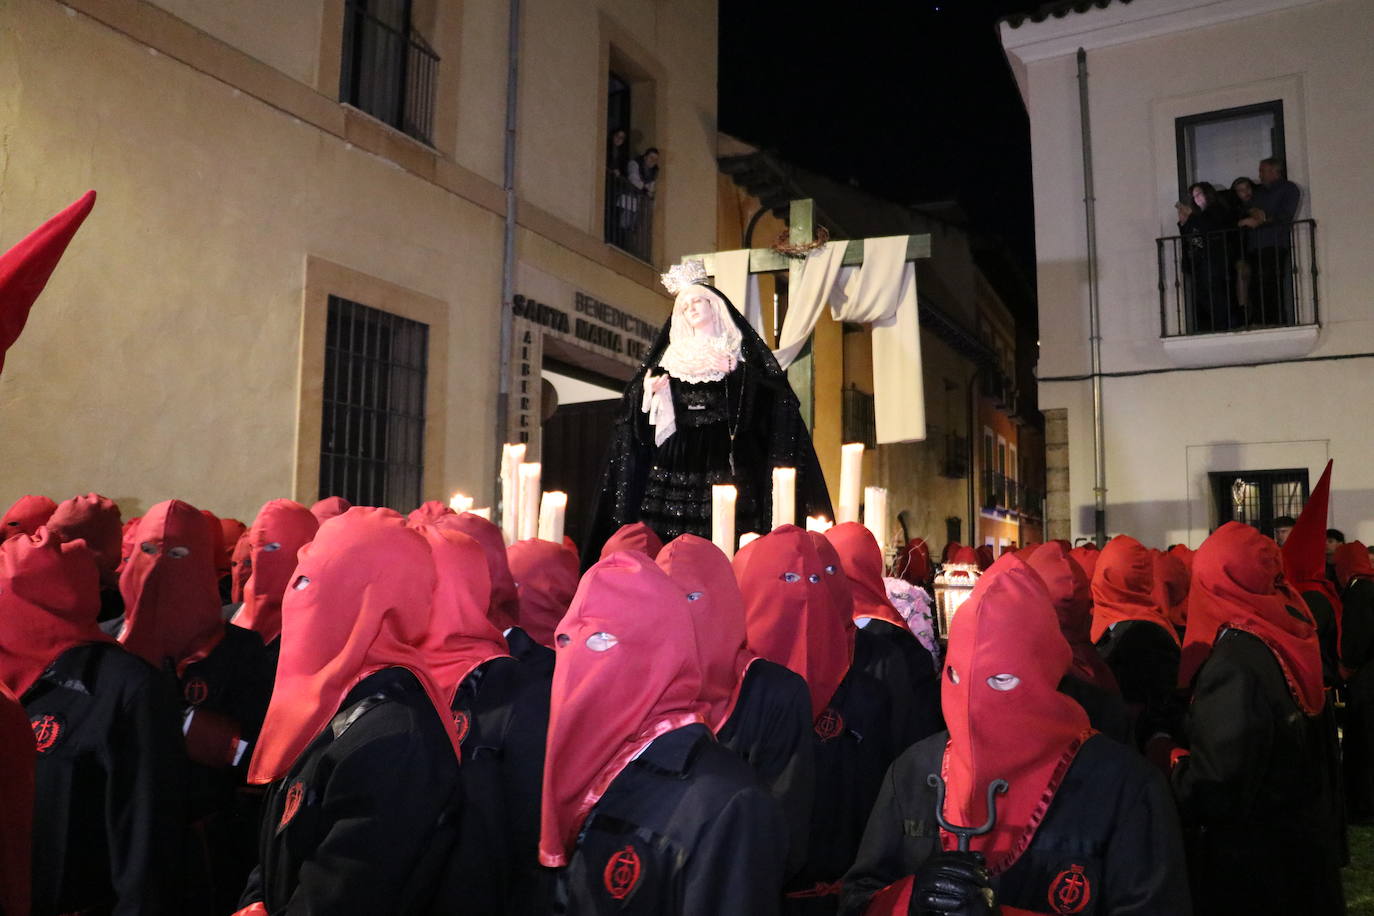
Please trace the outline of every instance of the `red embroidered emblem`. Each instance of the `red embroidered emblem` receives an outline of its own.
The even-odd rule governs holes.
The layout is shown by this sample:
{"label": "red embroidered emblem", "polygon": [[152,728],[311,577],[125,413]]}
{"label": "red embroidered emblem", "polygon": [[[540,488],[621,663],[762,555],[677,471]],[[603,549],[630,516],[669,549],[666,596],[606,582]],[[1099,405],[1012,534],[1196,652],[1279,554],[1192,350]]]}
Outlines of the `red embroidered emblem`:
{"label": "red embroidered emblem", "polygon": [[1048,900],[1051,910],[1057,914],[1076,914],[1084,911],[1091,899],[1091,885],[1084,872],[1084,865],[1071,865],[1068,869],[1061,871],[1050,885]]}
{"label": "red embroidered emblem", "polygon": [[470,718],[467,712],[463,710],[455,710],[453,713],[453,719],[456,731],[457,739],[460,744],[464,741],[470,730]]}
{"label": "red embroidered emblem", "polygon": [[298,811],[303,799],[304,791],[304,782],[296,781],[289,786],[286,792],[281,816],[277,830],[284,828],[294,817]]}
{"label": "red embroidered emblem", "polygon": [[844,722],[841,716],[833,708],[827,707],[816,719],[813,726],[816,734],[823,741],[829,741],[841,735],[844,730]]}
{"label": "red embroidered emblem", "polygon": [[64,731],[64,721],[54,715],[49,714],[30,719],[37,752],[44,753],[50,751],[58,742]]}
{"label": "red embroidered emblem", "polygon": [[639,880],[641,869],[641,860],[632,845],[626,847],[612,855],[608,861],[603,874],[603,881],[607,891],[614,900],[623,900],[629,895]]}
{"label": "red embroidered emblem", "polygon": [[209,688],[204,678],[194,677],[185,682],[183,693],[185,700],[193,706],[198,706],[208,698]]}

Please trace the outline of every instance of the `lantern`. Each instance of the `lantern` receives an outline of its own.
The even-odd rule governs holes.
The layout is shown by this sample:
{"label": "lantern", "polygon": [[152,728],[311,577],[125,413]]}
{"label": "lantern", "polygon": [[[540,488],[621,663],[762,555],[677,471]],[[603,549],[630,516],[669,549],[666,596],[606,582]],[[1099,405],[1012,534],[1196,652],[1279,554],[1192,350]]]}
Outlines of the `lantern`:
{"label": "lantern", "polygon": [[968,564],[947,563],[943,565],[934,582],[935,615],[939,638],[948,639],[950,626],[957,610],[970,595],[980,575],[978,565]]}

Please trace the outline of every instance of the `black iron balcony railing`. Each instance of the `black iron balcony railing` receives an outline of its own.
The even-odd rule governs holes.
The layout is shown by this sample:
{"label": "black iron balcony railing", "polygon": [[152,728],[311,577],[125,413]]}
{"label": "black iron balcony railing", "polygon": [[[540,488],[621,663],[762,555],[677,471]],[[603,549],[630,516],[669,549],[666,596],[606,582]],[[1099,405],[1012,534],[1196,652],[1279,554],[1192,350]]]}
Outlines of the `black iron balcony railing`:
{"label": "black iron balcony railing", "polygon": [[440,58],[413,29],[385,22],[350,0],[345,4],[344,37],[340,87],[340,99],[427,144],[432,142],[437,72]]}
{"label": "black iron balcony railing", "polygon": [[986,510],[993,510],[1006,505],[1005,486],[1006,480],[1004,475],[985,469],[981,472],[982,494],[981,507]]}
{"label": "black iron balcony railing", "polygon": [[646,262],[653,261],[652,238],[654,197],[646,191],[637,187],[629,180],[613,171],[607,171],[605,205],[605,241]]}
{"label": "black iron balcony railing", "polygon": [[1319,324],[1315,220],[1298,221],[1175,236],[1157,239],[1158,281],[1162,338],[1284,327],[1306,326]]}

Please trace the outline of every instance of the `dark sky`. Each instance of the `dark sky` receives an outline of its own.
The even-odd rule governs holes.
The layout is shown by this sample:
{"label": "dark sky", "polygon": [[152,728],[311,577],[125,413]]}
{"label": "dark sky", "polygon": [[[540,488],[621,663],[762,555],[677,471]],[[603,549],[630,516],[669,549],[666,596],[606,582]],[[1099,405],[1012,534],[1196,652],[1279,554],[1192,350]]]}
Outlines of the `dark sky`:
{"label": "dark sky", "polygon": [[890,0],[884,3],[825,3],[817,15],[804,4],[771,0],[720,0],[719,129],[777,153],[787,160],[901,203],[957,199],[976,230],[1005,240],[1029,276],[1033,276],[1033,224],[1027,117],[998,41],[996,21],[1002,14],[1036,8],[1042,0]]}

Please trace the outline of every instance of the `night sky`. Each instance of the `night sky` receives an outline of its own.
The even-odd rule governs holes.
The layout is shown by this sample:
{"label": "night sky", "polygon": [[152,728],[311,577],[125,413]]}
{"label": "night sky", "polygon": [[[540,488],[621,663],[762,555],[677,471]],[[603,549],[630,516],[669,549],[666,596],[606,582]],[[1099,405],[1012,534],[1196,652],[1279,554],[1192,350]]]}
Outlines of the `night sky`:
{"label": "night sky", "polygon": [[722,131],[779,154],[784,159],[900,203],[958,200],[975,231],[1004,240],[1029,277],[1033,277],[1034,249],[1027,117],[997,37],[996,22],[1000,15],[1037,8],[1042,0],[905,0],[901,2],[824,4],[819,15],[803,4],[773,0],[720,0],[719,125]]}

